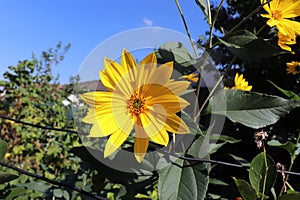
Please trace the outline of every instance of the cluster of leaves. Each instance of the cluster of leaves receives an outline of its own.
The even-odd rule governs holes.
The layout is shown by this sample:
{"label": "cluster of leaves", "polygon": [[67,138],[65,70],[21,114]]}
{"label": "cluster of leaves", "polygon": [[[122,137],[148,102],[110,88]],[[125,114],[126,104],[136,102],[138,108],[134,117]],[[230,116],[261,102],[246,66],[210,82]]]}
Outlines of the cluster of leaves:
{"label": "cluster of leaves", "polygon": [[[268,194],[273,188],[274,184],[280,182],[276,179],[277,173],[276,165],[271,156],[263,153],[255,155],[258,151],[253,138],[254,130],[275,124],[291,111],[300,106],[299,96],[291,92],[281,89],[287,98],[255,92],[248,92],[236,90],[226,90],[219,88],[211,98],[201,116],[200,124],[192,118],[192,110],[181,113],[181,116],[190,128],[191,133],[187,135],[176,135],[176,143],[171,142],[167,151],[152,152],[152,156],[146,155],[141,164],[137,163],[133,157],[120,157],[117,152],[112,161],[102,163],[104,146],[106,139],[96,139],[92,141],[102,147],[95,148],[82,146],[71,149],[74,153],[95,168],[101,178],[115,184],[108,194],[112,199],[138,199],[142,198],[149,199],[213,199],[226,198],[230,199],[240,196],[246,199],[251,199],[261,197],[266,198]],[[172,42],[162,45],[156,52],[158,63],[162,64],[174,60],[174,69],[182,74],[189,74],[204,65],[203,71],[207,72],[218,71],[211,66],[211,60],[206,58],[205,52],[200,58],[194,58],[190,52],[179,42]],[[210,164],[202,161],[212,158],[228,161],[228,157],[232,158],[229,162],[237,162],[246,167],[251,167],[249,174],[251,185],[238,178],[232,179],[232,175],[245,177],[248,173],[245,167],[241,174],[232,173],[224,174],[224,166]],[[283,144],[277,141],[277,143],[270,142],[269,145],[282,148],[288,145],[295,160],[299,151],[299,146],[296,141],[291,141],[287,144]],[[198,103],[200,107],[207,97],[207,88],[201,87]],[[112,168],[117,163],[128,165],[131,169],[127,172],[119,171]],[[133,151],[133,137],[122,147],[128,151]],[[218,133],[217,123],[221,123],[225,116],[226,120],[221,136]],[[246,131],[249,140],[244,140],[240,132],[236,131],[237,127]],[[240,147],[247,143],[246,149],[250,145],[253,152],[240,152]],[[194,95],[195,89],[186,92],[183,97],[190,100],[189,95]],[[150,143],[150,151],[157,149],[156,145]],[[282,196],[281,198],[295,197],[299,193],[295,193],[290,196]],[[105,183],[100,189],[105,190],[109,189]],[[173,78],[178,78],[178,73],[174,73]],[[236,191],[227,194],[222,191]],[[240,153],[249,154],[246,158]],[[250,164],[247,158],[254,159]],[[261,177],[266,177],[266,184]],[[223,176],[218,173],[221,169]],[[229,150],[226,154],[223,149]],[[267,165],[264,165],[266,159]],[[243,170],[235,170],[240,172]]]}
{"label": "cluster of leaves", "polygon": [[[39,60],[33,56],[31,60],[20,61],[16,66],[9,66],[8,71],[3,74],[5,80],[0,81],[0,90],[1,96],[0,111],[0,115],[38,125],[57,128],[73,128],[73,123],[70,103],[66,104],[72,88],[61,86],[52,73],[52,66],[63,60],[65,52],[69,49],[70,45],[64,47],[59,43],[56,48],[43,52]],[[27,126],[7,120],[1,118],[0,132],[1,130],[1,138],[7,142],[8,146],[4,161],[15,166],[36,174],[39,174],[51,179],[63,181],[72,185],[77,181],[84,178],[79,175],[83,173],[79,163],[80,159],[69,153],[70,148],[80,145],[79,137],[75,134],[45,130],[34,127]],[[60,191],[66,196],[70,196],[72,191],[65,192],[49,184],[44,183],[27,176],[21,176],[8,184],[0,185],[1,197],[7,199],[19,199],[52,196]]]}

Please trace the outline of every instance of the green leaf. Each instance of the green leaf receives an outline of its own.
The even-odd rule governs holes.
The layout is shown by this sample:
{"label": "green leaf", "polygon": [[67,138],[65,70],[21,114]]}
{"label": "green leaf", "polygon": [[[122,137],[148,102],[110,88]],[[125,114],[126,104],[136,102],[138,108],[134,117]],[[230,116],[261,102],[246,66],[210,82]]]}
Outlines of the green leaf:
{"label": "green leaf", "polygon": [[188,50],[184,47],[182,43],[178,42],[168,42],[159,47],[159,49],[166,50],[172,53],[176,62],[181,64],[186,62],[189,61],[193,60],[194,58]]}
{"label": "green leaf", "polygon": [[300,100],[300,96],[299,96],[295,93],[292,91],[288,91],[281,88],[271,81],[268,80],[268,82],[269,82],[281,92],[289,98],[289,99]]}
{"label": "green leaf", "polygon": [[265,158],[264,152],[263,152],[259,154],[252,160],[250,167],[249,174],[250,183],[257,193],[263,193],[263,188],[265,187],[265,194],[272,188],[276,180],[277,174],[277,168],[275,163],[272,158],[267,155],[266,156],[266,161]]}
{"label": "green leaf", "polygon": [[[209,128],[205,133],[205,135],[204,136],[200,128],[196,124],[195,128],[202,133],[200,136],[195,139],[188,150],[188,155],[189,155],[195,158],[201,158],[205,157],[210,154],[210,149],[214,147],[212,146],[215,144],[210,144],[210,136],[212,129],[213,125],[209,127]],[[191,127],[190,124],[186,124],[190,127]]]}
{"label": "green leaf", "polygon": [[230,34],[230,35],[226,37],[226,41],[230,44],[234,44],[237,48],[238,47],[244,46],[257,39],[258,39],[256,35],[253,33],[247,30],[241,30],[234,32]]}
{"label": "green leaf", "polygon": [[174,69],[182,74],[187,74],[191,73],[195,71],[195,65],[202,59],[195,59],[189,51],[184,47],[182,43],[178,42],[168,42],[160,46],[156,52],[157,62],[161,64],[172,61],[174,61]]}
{"label": "green leaf", "polygon": [[300,106],[300,101],[292,100],[285,99],[277,96],[273,96],[259,93],[243,91],[239,90],[229,89],[227,90],[222,90],[217,93],[210,99],[210,103],[211,107],[220,107],[219,104],[226,104],[226,110],[222,109],[212,110],[212,114],[217,114],[224,115],[230,119],[231,121],[240,123],[246,126],[257,129],[276,123],[279,119],[287,114],[295,108]]}
{"label": "green leaf", "polygon": [[36,181],[33,181],[26,183],[23,184],[19,183],[14,184],[19,187],[24,187],[31,190],[35,191],[39,191],[43,193],[45,193],[48,189],[52,187],[50,184]]}
{"label": "green leaf", "polygon": [[219,149],[227,143],[225,142],[221,143],[213,144],[211,144],[209,148],[209,154],[213,154],[217,152],[218,150]]}
{"label": "green leaf", "polygon": [[243,198],[243,199],[248,200],[254,200],[258,198],[258,197],[255,191],[251,185],[247,182],[241,179],[236,179],[234,176],[233,178],[235,183],[238,189],[240,194]]}
{"label": "green leaf", "polygon": [[7,149],[7,143],[5,141],[0,139],[0,161],[3,160],[4,157],[6,153]]}
{"label": "green leaf", "polygon": [[278,200],[293,200],[300,199],[300,194],[298,191],[297,193],[285,194],[279,197]]}
{"label": "green leaf", "polygon": [[[84,161],[88,163],[96,169],[94,170],[96,170],[102,174],[112,182],[116,183],[127,184],[137,177],[137,176],[138,175],[134,174],[134,168],[132,172],[133,173],[129,173],[122,171],[109,167],[111,162],[111,166],[114,166],[114,163],[121,163],[125,162],[121,160],[118,160],[118,157],[111,161],[107,161],[106,165],[100,161],[104,159],[103,156],[103,151],[83,146],[79,146],[81,147],[75,147],[71,149],[71,152],[78,156],[79,157]],[[129,162],[126,164],[130,163],[131,165],[131,161],[127,161]],[[94,157],[97,154],[98,158]]]}
{"label": "green leaf", "polygon": [[21,196],[26,193],[27,189],[21,187],[18,187],[10,189],[11,191],[7,197],[4,199],[8,200],[12,200],[17,199],[17,197]]}
{"label": "green leaf", "polygon": [[236,160],[237,162],[243,166],[248,167],[250,167],[250,162],[249,162],[243,158],[242,158],[238,156],[232,155],[234,154],[229,154],[232,158]]}
{"label": "green leaf", "polygon": [[211,1],[208,0],[195,0],[197,4],[202,10],[208,21],[209,26],[210,25],[212,24],[211,19],[211,13],[210,6],[209,2]]}
{"label": "green leaf", "polygon": [[287,142],[283,144],[276,140],[271,140],[273,141],[269,141],[268,144],[270,146],[278,147],[284,149],[289,152],[291,156],[294,155],[295,152],[297,148],[296,144],[292,143],[293,142],[287,141]]}
{"label": "green leaf", "polygon": [[182,160],[183,159],[179,159],[173,164],[171,164],[159,172],[158,187],[159,200],[185,200],[189,199],[200,200],[204,199],[208,186],[209,179],[208,178],[208,165],[203,163],[197,164]]}
{"label": "green leaf", "polygon": [[219,179],[211,178],[209,178],[209,184],[217,185],[222,186],[228,186],[230,185],[225,182]]}
{"label": "green leaf", "polygon": [[17,175],[5,172],[0,172],[0,184],[2,184],[13,180],[19,177],[18,175],[17,177]]}
{"label": "green leaf", "polygon": [[256,37],[256,35],[246,30],[242,30],[235,32],[225,38],[221,39],[219,37],[219,41],[227,47],[230,52],[239,58],[245,61],[251,61],[256,60],[260,58],[265,58],[273,56],[282,53],[286,53],[281,50],[281,49],[274,46],[270,44],[266,41],[262,39]]}
{"label": "green leaf", "polygon": [[211,140],[221,141],[232,144],[240,142],[241,140],[233,138],[233,137],[225,135],[224,135],[215,134],[211,135]]}

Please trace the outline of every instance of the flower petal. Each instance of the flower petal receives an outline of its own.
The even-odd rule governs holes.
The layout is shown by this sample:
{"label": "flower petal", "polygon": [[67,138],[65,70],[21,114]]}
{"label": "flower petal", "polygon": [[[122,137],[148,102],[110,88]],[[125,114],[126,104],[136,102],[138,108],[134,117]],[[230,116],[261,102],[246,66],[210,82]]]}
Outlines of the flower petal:
{"label": "flower petal", "polygon": [[124,68],[124,72],[126,73],[132,70],[132,69],[137,67],[137,64],[135,60],[131,54],[130,52],[125,49],[124,49],[122,53],[121,62],[122,67]]}
{"label": "flower petal", "polygon": [[136,128],[136,136],[134,146],[134,151],[135,157],[138,162],[141,162],[145,155],[148,148],[149,143],[149,139],[144,130],[145,129],[140,128]]}
{"label": "flower petal", "polygon": [[103,106],[105,104],[111,104],[112,98],[112,93],[110,92],[106,92],[96,91],[94,92],[89,92],[79,95],[82,100],[86,103],[92,106]]}
{"label": "flower petal", "polygon": [[160,132],[155,135],[154,134],[151,138],[151,140],[154,142],[158,144],[160,144],[166,146],[168,145],[169,140],[169,136],[166,130],[164,129],[163,128]]}
{"label": "flower petal", "polygon": [[124,142],[127,139],[128,135],[120,130],[112,134],[109,138],[109,139],[106,144],[104,152],[104,156],[105,158],[107,157],[116,151]]}
{"label": "flower petal", "polygon": [[171,132],[174,133],[189,133],[190,131],[188,127],[182,119],[175,114],[170,114],[168,115],[167,116],[166,125],[166,129]]}
{"label": "flower petal", "polygon": [[149,83],[161,84],[163,85],[167,83],[170,79],[173,71],[173,61],[164,64],[157,68],[153,74],[149,78]]}
{"label": "flower petal", "polygon": [[123,66],[121,66],[116,62],[107,58],[105,58],[104,61],[104,70],[99,72],[100,76],[100,79],[103,85],[111,91],[114,89],[116,84],[120,81],[122,77],[126,72],[126,71]]}
{"label": "flower petal", "polygon": [[147,136],[149,137],[155,142],[166,146],[168,144],[169,140],[169,138],[165,128],[166,114],[165,116],[162,114],[158,112],[155,112],[151,111],[151,113],[142,113],[139,118],[141,126],[136,126],[135,129],[143,129]]}
{"label": "flower petal", "polygon": [[178,81],[174,82],[168,82],[165,86],[173,92],[174,94],[179,95],[183,93],[188,88],[191,83],[187,81]]}
{"label": "flower petal", "polygon": [[187,101],[180,97],[170,94],[172,95],[168,95],[158,96],[150,99],[149,102],[153,108],[154,105],[159,105],[163,107],[164,108],[166,113],[176,113],[182,110],[190,104]]}

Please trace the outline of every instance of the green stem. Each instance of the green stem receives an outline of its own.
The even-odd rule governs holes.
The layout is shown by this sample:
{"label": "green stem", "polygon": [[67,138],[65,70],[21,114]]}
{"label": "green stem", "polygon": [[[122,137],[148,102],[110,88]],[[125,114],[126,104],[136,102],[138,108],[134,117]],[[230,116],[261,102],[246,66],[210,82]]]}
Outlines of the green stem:
{"label": "green stem", "polygon": [[255,35],[258,36],[261,31],[268,25],[266,24],[264,24],[256,33]]}
{"label": "green stem", "polygon": [[196,102],[194,108],[194,114],[193,116],[195,121],[195,123],[197,118],[195,117],[196,115],[196,111],[198,107],[198,103],[197,103],[199,99],[201,86],[203,69],[205,64],[206,63],[209,56],[208,52],[204,51],[204,56],[203,54],[204,60],[200,65],[199,74],[199,78],[197,83],[196,96]]}
{"label": "green stem", "polygon": [[197,56],[197,54],[196,49],[192,40],[187,24],[181,8],[179,3],[178,0],[175,0],[177,7],[181,16],[182,20],[184,24],[185,30],[187,34],[192,47],[195,55],[196,58]]}
{"label": "green stem", "polygon": [[293,187],[287,182],[286,181],[286,185],[291,189],[289,190],[295,191]]}
{"label": "green stem", "polygon": [[221,0],[221,1],[217,9],[215,14],[211,25],[210,25],[209,40],[209,49],[211,49],[213,47],[212,40],[213,29],[215,25],[217,17],[224,1],[225,0]]}
{"label": "green stem", "polygon": [[199,117],[205,106],[208,102],[209,100],[212,96],[219,85],[223,79],[224,77],[224,75],[222,75],[214,86],[212,90],[210,91],[209,95],[205,100],[201,107],[197,113],[197,114],[194,118],[195,123]]}
{"label": "green stem", "polygon": [[262,197],[261,199],[264,200],[265,194],[266,185],[267,179],[268,169],[267,156],[265,146],[264,147],[264,152],[263,150],[264,156],[264,160],[266,169],[265,167],[265,173],[263,186]]}
{"label": "green stem", "polygon": [[[210,28],[209,35],[209,47],[207,48],[211,49],[213,48],[212,39],[213,29],[218,15],[224,1],[225,0],[221,0],[221,1],[214,16],[212,23],[209,23]],[[200,109],[196,115],[196,109],[197,111],[198,104],[195,104],[194,113],[194,121],[196,122],[201,113],[205,106],[208,101],[220,83],[222,79],[221,77],[210,93],[209,97],[207,97],[205,101],[202,105]],[[197,100],[199,99],[201,84],[202,80],[202,76],[203,68],[206,63],[209,56],[209,54],[205,51],[204,57],[204,61],[202,65],[200,67],[199,75],[199,79],[197,85],[196,96]]]}
{"label": "green stem", "polygon": [[[291,161],[288,171],[291,171],[295,160],[296,158],[296,156],[292,155],[291,157]],[[298,137],[296,142],[296,146],[300,141],[300,133],[299,131]],[[289,174],[287,174],[285,178],[284,183],[285,184],[286,184],[289,177]],[[281,188],[279,196],[281,196],[283,194],[284,188],[284,184],[283,187]]]}

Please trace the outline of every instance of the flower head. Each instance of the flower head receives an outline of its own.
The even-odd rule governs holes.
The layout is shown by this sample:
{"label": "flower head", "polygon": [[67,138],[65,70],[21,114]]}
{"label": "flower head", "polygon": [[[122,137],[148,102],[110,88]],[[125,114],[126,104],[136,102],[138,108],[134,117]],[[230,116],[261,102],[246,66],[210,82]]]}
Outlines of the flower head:
{"label": "flower head", "polygon": [[298,74],[299,72],[300,74],[300,62],[294,61],[293,61],[289,63],[286,63],[287,67],[287,69],[286,69],[288,74],[290,73],[294,75]]}
{"label": "flower head", "polygon": [[291,38],[289,37],[290,36],[284,35],[280,32],[278,32],[278,45],[283,49],[289,51],[291,51],[291,47],[287,45],[291,45],[296,44],[296,38]]}
{"label": "flower head", "polygon": [[197,83],[199,78],[197,77],[200,76],[196,73],[192,73],[187,75],[182,76],[182,78],[185,78],[190,81],[194,83]]}
{"label": "flower head", "polygon": [[[295,38],[295,35],[300,35],[300,23],[295,21],[290,20],[289,18],[293,18],[299,16],[300,16],[300,1],[296,0],[273,0],[268,3],[262,6],[268,13],[269,14],[261,14],[262,17],[269,18],[267,22],[267,24],[271,27],[276,26],[279,31],[280,32],[284,35],[289,37],[290,38]],[[265,4],[265,0],[261,0],[262,5],[264,2]]]}
{"label": "flower head", "polygon": [[157,67],[156,55],[152,53],[142,60],[139,66],[128,51],[124,50],[121,59],[121,64],[106,58],[104,61],[104,70],[100,72],[100,80],[108,91],[98,91],[85,93],[80,96],[86,103],[92,106],[83,120],[86,123],[93,124],[89,137],[100,137],[109,136],[104,152],[104,158],[115,152],[124,142],[134,129],[135,133],[134,153],[138,162],[141,162],[144,157],[148,147],[150,138],[154,142],[166,146],[169,141],[167,130],[173,133],[188,133],[189,129],[182,119],[175,114],[190,104],[178,96],[185,91],[190,84],[188,81],[174,81],[170,79],[173,69],[173,62],[169,62]]}
{"label": "flower head", "polygon": [[[231,88],[234,89],[248,91],[250,91],[252,88],[252,86],[248,85],[248,81],[246,81],[242,74],[240,75],[237,73],[236,72],[235,79],[234,78],[235,85]],[[227,89],[227,87],[224,88]]]}

